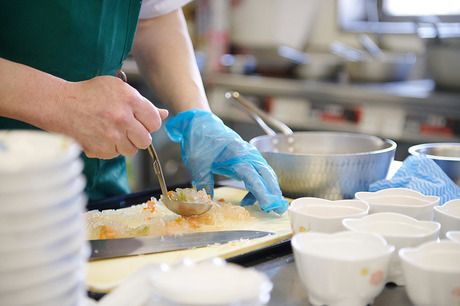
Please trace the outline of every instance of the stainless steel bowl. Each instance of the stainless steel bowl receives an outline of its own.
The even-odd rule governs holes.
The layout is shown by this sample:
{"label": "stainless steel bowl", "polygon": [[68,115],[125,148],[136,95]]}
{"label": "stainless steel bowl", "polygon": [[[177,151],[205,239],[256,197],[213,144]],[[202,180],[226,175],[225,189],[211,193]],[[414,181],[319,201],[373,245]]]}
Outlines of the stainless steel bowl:
{"label": "stainless steel bowl", "polygon": [[284,195],[293,198],[308,196],[324,198],[332,200],[347,198],[353,198],[355,193],[359,191],[367,191],[371,183],[386,177],[390,165],[394,157],[396,146],[394,141],[373,136],[360,134],[333,132],[297,132],[290,135],[269,135],[256,137],[250,141],[259,150],[278,176],[280,187]]}
{"label": "stainless steel bowl", "polygon": [[412,155],[424,155],[429,158],[436,162],[445,173],[458,185],[460,185],[460,143],[427,143],[413,146],[409,148],[409,153]]}

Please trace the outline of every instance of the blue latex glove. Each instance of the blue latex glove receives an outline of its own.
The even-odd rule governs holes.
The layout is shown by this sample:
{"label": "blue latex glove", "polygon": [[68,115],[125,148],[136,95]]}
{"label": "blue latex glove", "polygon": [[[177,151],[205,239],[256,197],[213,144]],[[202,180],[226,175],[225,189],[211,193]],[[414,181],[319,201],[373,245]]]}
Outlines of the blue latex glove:
{"label": "blue latex glove", "polygon": [[243,140],[238,134],[228,127],[217,117],[209,112],[195,109],[180,113],[166,123],[166,131],[171,140],[180,143],[183,161],[186,167],[192,172],[192,184],[198,189],[204,188],[209,194],[213,194],[214,174],[220,174],[238,180],[242,180],[250,193],[242,200],[241,205],[252,205],[258,199],[260,208],[266,212],[274,211],[279,214],[285,213],[289,203],[283,198],[278,184],[276,175],[255,147]]}
{"label": "blue latex glove", "polygon": [[412,189],[421,192],[422,194],[429,195],[439,196],[441,205],[452,199],[460,198],[460,187],[454,183],[434,161],[422,155],[418,156],[410,156],[404,161],[402,166],[390,180],[381,180],[370,184],[369,191],[377,191],[382,189],[402,187]]}

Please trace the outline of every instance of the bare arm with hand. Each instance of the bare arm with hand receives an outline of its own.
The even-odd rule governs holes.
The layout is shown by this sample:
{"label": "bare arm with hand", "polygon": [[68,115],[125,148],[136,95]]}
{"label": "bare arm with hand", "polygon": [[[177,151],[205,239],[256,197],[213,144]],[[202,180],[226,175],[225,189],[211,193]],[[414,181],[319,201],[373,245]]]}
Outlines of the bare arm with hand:
{"label": "bare arm with hand", "polygon": [[139,149],[144,149],[150,144],[151,138],[150,133],[159,129],[162,121],[168,116],[167,111],[157,108],[132,87],[116,77],[108,76],[102,76],[80,82],[69,82],[33,68],[0,58],[0,116],[18,120],[25,122],[47,131],[62,133],[74,138],[80,143],[88,157],[107,159],[121,155],[132,155]]}

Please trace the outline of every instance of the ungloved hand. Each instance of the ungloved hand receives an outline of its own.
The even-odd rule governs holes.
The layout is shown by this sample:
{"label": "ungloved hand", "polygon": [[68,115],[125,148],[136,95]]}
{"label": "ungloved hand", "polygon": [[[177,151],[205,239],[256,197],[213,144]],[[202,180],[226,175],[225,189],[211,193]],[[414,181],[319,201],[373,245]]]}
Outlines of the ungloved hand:
{"label": "ungloved hand", "polygon": [[233,179],[242,180],[250,193],[242,200],[241,205],[252,205],[257,199],[262,210],[266,212],[274,211],[279,214],[285,213],[289,203],[283,198],[278,184],[276,175],[255,147],[244,141],[238,134],[228,127],[217,117],[209,112],[195,109],[180,113],[166,123],[166,130],[170,138],[175,142],[179,142],[181,146],[182,158],[185,165],[191,172],[193,185],[198,189],[204,188],[209,194],[213,194],[214,174],[224,175]]}
{"label": "ungloved hand", "polygon": [[370,185],[369,191],[377,191],[382,189],[403,187],[418,191],[426,195],[430,195],[439,196],[441,205],[452,199],[460,198],[460,187],[453,182],[434,161],[422,155],[420,156],[410,156],[404,161],[402,166],[390,180],[380,180]]}

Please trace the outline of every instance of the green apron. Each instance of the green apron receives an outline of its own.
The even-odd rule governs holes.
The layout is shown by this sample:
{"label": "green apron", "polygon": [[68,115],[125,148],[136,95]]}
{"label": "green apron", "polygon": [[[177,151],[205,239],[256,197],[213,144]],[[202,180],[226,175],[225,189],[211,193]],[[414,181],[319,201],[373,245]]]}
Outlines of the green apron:
{"label": "green apron", "polygon": [[[89,79],[99,75],[115,75],[130,51],[137,24],[141,0],[23,0],[21,1],[2,1],[2,8],[0,12],[0,57],[24,64],[49,73],[69,81],[80,81]],[[87,178],[87,186],[86,190],[90,199],[95,200],[123,193],[129,192],[126,173],[125,159],[121,156],[111,160],[90,159],[82,154],[85,164],[84,173]],[[0,117],[0,129],[33,129],[34,127],[24,123],[6,118]]]}

